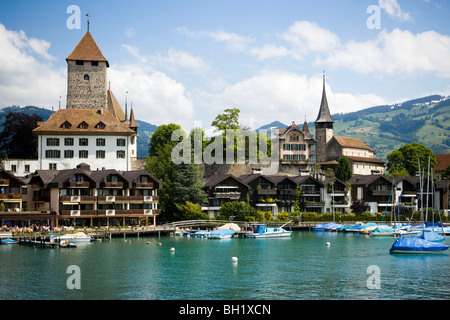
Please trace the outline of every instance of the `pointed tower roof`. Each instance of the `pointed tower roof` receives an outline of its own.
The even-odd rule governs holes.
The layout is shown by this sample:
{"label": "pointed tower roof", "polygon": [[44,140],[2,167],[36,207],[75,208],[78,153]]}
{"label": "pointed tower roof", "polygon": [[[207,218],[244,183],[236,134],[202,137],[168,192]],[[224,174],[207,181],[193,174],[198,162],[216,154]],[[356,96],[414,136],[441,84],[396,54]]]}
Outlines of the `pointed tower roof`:
{"label": "pointed tower roof", "polygon": [[323,75],[323,90],[321,103],[319,113],[315,123],[331,123],[335,122],[332,119],[329,109],[326,95],[325,84],[325,75]]}
{"label": "pointed tower roof", "polygon": [[121,122],[126,120],[125,117],[124,112],[121,107],[111,90],[108,90],[107,93],[107,98],[108,108],[109,112],[115,116]]}
{"label": "pointed tower roof", "polygon": [[103,55],[89,31],[87,31],[83,37],[70,55],[66,59],[66,61],[71,60],[94,61],[105,61],[108,68],[109,64],[107,60]]}
{"label": "pointed tower roof", "polygon": [[133,108],[131,106],[130,117],[130,123],[129,127],[132,128],[137,128],[138,126],[138,125],[135,119]]}
{"label": "pointed tower roof", "polygon": [[303,131],[307,134],[311,136],[313,135],[310,133],[308,125],[306,119],[303,125]]}

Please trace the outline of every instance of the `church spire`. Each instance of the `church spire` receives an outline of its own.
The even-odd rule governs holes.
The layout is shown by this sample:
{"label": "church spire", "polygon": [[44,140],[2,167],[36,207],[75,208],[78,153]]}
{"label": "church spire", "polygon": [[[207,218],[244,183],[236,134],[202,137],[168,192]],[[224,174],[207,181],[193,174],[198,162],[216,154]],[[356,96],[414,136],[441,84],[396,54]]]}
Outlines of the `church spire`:
{"label": "church spire", "polygon": [[331,123],[335,122],[332,119],[329,109],[326,95],[325,82],[325,73],[323,73],[323,90],[321,103],[318,116],[315,122],[316,124],[321,123]]}

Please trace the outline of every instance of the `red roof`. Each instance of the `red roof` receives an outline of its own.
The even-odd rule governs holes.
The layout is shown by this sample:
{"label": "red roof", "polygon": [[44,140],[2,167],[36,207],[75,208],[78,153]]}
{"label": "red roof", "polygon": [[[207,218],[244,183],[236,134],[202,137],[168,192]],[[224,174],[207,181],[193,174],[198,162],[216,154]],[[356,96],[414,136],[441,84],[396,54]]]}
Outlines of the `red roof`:
{"label": "red roof", "polygon": [[449,165],[450,167],[450,154],[437,154],[436,157],[436,164],[434,169],[438,172],[442,171],[448,167]]}

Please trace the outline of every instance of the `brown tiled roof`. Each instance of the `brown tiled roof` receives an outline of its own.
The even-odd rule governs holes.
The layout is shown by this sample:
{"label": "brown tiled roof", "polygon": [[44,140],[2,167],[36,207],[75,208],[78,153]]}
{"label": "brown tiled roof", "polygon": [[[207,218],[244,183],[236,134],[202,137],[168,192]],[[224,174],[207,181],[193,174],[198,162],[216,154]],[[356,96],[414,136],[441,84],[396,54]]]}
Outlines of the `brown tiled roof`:
{"label": "brown tiled roof", "polygon": [[373,163],[384,164],[384,162],[383,161],[376,158],[365,157],[351,156],[346,156],[348,159],[359,162]]}
{"label": "brown tiled roof", "polygon": [[103,55],[92,36],[88,30],[83,37],[70,55],[65,60],[72,60],[95,61],[102,61],[106,62],[106,63],[109,68],[109,64],[107,60]]}
{"label": "brown tiled roof", "polygon": [[373,149],[369,147],[365,144],[359,139],[355,138],[343,137],[334,136],[334,137],[339,144],[343,147],[347,147],[363,149],[374,151]]}
{"label": "brown tiled roof", "polygon": [[137,128],[138,126],[138,125],[135,119],[133,108],[131,108],[130,115],[130,121],[129,126],[132,128]]}
{"label": "brown tiled roof", "polygon": [[[48,133],[56,134],[55,133],[63,134],[72,133],[70,134],[83,133],[120,133],[129,135],[131,134],[135,134],[135,132],[121,122],[107,110],[85,109],[61,109],[50,116],[50,118],[43,124],[32,131],[37,134]],[[70,123],[70,128],[66,129],[61,126],[66,122]],[[87,128],[83,129],[78,126],[83,122],[87,123]],[[102,129],[97,126],[100,122],[104,124],[106,128]]]}
{"label": "brown tiled roof", "polygon": [[438,172],[442,171],[447,168],[450,164],[450,154],[437,154],[436,157],[436,164],[434,169]]}

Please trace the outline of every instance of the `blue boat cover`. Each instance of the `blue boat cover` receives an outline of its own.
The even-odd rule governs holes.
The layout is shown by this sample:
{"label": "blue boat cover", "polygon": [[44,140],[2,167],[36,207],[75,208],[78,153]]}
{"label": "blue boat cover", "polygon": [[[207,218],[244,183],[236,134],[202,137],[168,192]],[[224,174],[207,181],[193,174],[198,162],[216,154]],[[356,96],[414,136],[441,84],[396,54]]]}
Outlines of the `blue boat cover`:
{"label": "blue boat cover", "polygon": [[441,242],[445,240],[445,237],[439,234],[434,231],[430,230],[425,230],[419,237],[426,240],[433,242]]}
{"label": "blue boat cover", "polygon": [[450,247],[444,244],[428,241],[418,237],[401,237],[396,239],[389,252],[397,251],[412,252],[421,252],[425,251],[429,252],[442,251],[446,250]]}
{"label": "blue boat cover", "polygon": [[221,236],[230,235],[234,235],[235,233],[235,231],[230,229],[217,229],[209,233],[209,235],[223,235]]}
{"label": "blue boat cover", "polygon": [[7,239],[2,239],[1,242],[4,243],[17,243],[17,241],[9,238],[5,238]]}

